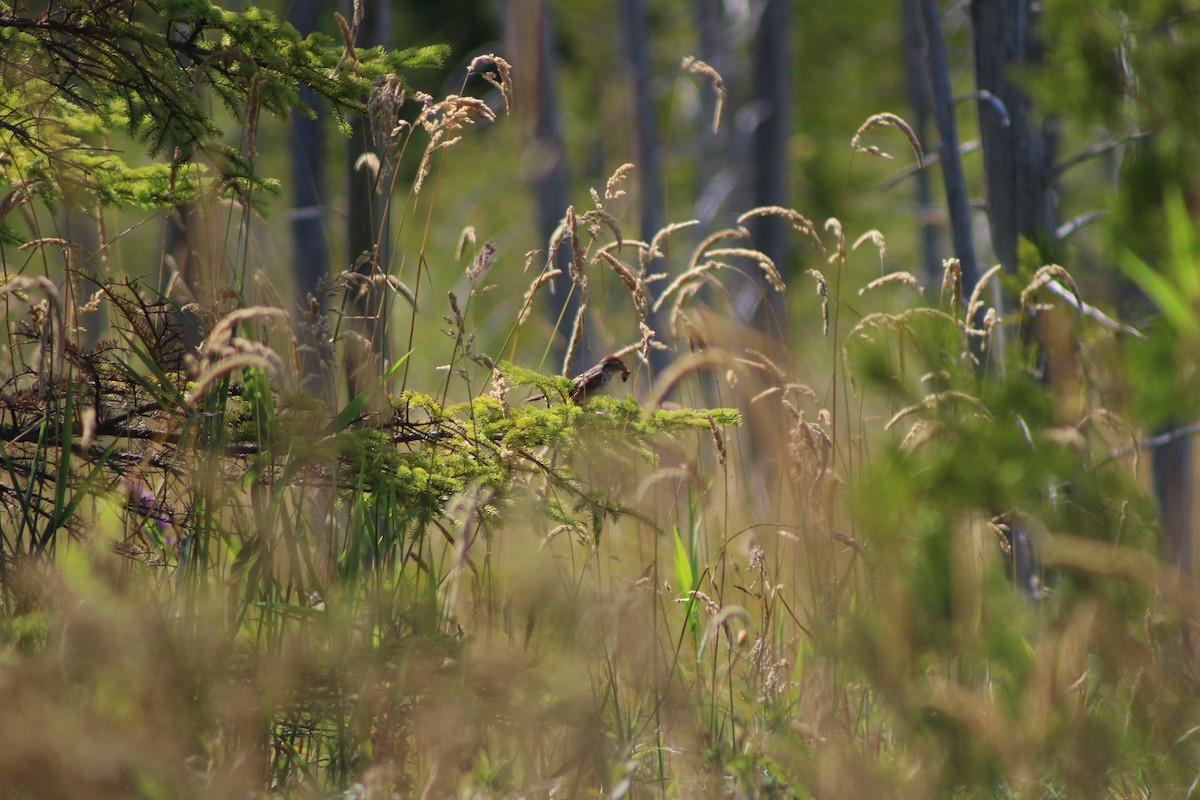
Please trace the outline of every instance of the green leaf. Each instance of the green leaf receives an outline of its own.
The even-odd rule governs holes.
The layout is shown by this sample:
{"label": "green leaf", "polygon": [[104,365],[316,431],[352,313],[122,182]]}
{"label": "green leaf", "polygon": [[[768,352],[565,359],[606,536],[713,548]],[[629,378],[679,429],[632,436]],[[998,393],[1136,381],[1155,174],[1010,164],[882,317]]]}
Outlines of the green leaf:
{"label": "green leaf", "polygon": [[674,530],[675,553],[674,560],[675,576],[681,595],[695,590],[695,574],[690,557],[680,535],[678,526]]}
{"label": "green leaf", "polygon": [[1186,302],[1187,298],[1181,291],[1181,287],[1174,285],[1162,275],[1134,253],[1122,247],[1118,252],[1118,266],[1158,307],[1168,322],[1178,330],[1194,335],[1200,335],[1200,327],[1192,310]]}
{"label": "green leaf", "polygon": [[372,386],[352,398],[338,413],[331,426],[331,432],[339,432],[343,430],[359,416],[373,392],[384,385],[414,351],[410,350],[399,359],[381,376],[374,382]]}
{"label": "green leaf", "polygon": [[1167,234],[1169,246],[1169,261],[1168,266],[1172,277],[1177,284],[1185,301],[1194,301],[1200,297],[1200,275],[1198,275],[1193,240],[1193,224],[1181,192],[1178,186],[1173,186],[1164,191],[1164,207],[1167,225]]}

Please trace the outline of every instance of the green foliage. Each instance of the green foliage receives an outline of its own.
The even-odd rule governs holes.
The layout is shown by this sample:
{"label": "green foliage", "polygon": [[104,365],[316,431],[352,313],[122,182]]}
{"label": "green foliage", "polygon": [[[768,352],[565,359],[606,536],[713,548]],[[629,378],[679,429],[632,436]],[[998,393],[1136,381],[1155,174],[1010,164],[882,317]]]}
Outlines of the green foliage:
{"label": "green foliage", "polygon": [[[377,49],[346,52],[345,46],[319,34],[301,37],[294,28],[258,6],[232,12],[204,0],[173,0],[163,3],[57,3],[53,16],[23,16],[24,7],[0,2],[0,153],[0,190],[12,199],[35,188],[46,202],[83,191],[105,205],[151,207],[191,202],[199,193],[207,171],[216,195],[254,199],[261,191],[278,191],[275,183],[260,180],[253,169],[257,117],[262,109],[273,114],[315,113],[300,102],[299,87],[306,84],[327,101],[344,128],[346,113],[366,110],[365,98],[374,80],[386,74],[441,64],[446,50],[430,46],[392,53]],[[171,163],[140,168],[107,146],[103,138],[123,128],[154,156],[167,152]],[[222,132],[207,95],[210,91],[234,120],[249,125],[248,154],[222,144]],[[0,223],[12,204],[0,206]],[[201,154],[206,166],[190,161]]]}

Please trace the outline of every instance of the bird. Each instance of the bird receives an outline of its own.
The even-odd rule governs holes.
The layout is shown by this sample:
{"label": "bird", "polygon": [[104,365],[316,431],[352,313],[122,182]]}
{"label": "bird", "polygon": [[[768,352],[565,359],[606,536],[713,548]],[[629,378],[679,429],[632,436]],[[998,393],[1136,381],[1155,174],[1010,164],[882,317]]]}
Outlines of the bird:
{"label": "bird", "polygon": [[[608,386],[617,372],[621,374],[622,381],[627,381],[630,371],[619,357],[610,354],[603,357],[600,362],[572,379],[572,389],[568,396],[569,401],[577,405],[581,405],[592,397],[603,392]],[[534,401],[544,399],[546,395],[540,395],[530,399]]]}

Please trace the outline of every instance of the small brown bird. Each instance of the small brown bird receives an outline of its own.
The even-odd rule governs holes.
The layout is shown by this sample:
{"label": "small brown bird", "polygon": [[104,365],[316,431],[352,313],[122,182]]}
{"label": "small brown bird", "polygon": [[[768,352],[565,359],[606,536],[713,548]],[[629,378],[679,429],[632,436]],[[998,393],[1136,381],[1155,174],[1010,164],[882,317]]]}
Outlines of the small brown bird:
{"label": "small brown bird", "polygon": [[[622,381],[627,381],[630,371],[620,359],[613,355],[606,355],[600,362],[572,379],[573,386],[568,398],[574,404],[581,405],[590,398],[604,391],[617,373],[621,374]],[[534,401],[544,399],[545,395],[540,395],[530,399]]]}

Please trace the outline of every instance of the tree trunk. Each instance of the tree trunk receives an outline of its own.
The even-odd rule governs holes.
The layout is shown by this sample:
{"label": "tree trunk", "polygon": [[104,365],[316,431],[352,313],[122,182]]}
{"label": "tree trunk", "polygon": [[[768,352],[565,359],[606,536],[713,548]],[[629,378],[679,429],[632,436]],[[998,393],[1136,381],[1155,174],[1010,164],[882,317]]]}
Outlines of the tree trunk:
{"label": "tree trunk", "polygon": [[[323,198],[326,182],[323,156],[325,137],[321,121],[293,112],[288,128],[288,141],[294,205],[291,218],[292,260],[299,311],[298,341],[301,353],[300,378],[305,390],[316,395],[321,392],[329,359],[325,334],[320,328],[327,311],[326,285],[329,274],[329,253],[324,229],[325,219]],[[321,0],[295,0],[289,20],[303,36],[317,30]],[[317,97],[308,86],[301,88],[301,100],[310,107],[317,108]]]}
{"label": "tree trunk", "polygon": [[[526,178],[536,200],[537,220],[541,242],[547,244],[564,215],[569,204],[569,181],[560,126],[557,82],[558,68],[554,42],[552,17],[546,0],[509,0],[506,11],[506,38],[509,43],[509,52],[528,54],[524,69],[514,73],[515,106],[525,132],[526,148],[523,159],[528,166]],[[565,352],[566,339],[579,308],[580,300],[578,292],[574,291],[568,269],[570,260],[569,247],[559,247],[553,266],[563,271],[554,284],[553,306],[548,311],[551,325],[561,317],[562,323],[555,336],[556,351],[561,354]],[[593,364],[600,357],[585,335],[566,372],[576,375]]]}
{"label": "tree trunk", "polygon": [[[383,145],[372,140],[370,119],[361,115],[351,117],[351,133],[348,145],[346,166],[348,171],[347,267],[369,275],[377,269],[386,271],[390,262],[388,230],[386,226],[390,181],[384,170],[384,157],[378,150]],[[388,327],[391,306],[387,291],[370,291],[362,295],[352,294],[347,303],[349,319],[342,324],[360,334],[369,344],[369,349],[363,348],[361,339],[347,342],[345,362],[350,393],[355,395],[361,392],[371,377],[366,370],[372,355],[387,359],[389,350]],[[366,1],[356,43],[360,47],[391,46],[391,17],[389,3]],[[372,152],[380,156],[378,171],[358,163],[361,157]],[[353,14],[347,9],[347,18]]]}
{"label": "tree trunk", "polygon": [[936,0],[918,0],[925,36],[934,111],[939,133],[939,151],[944,185],[949,211],[954,252],[960,262],[964,286],[975,287],[980,275],[977,263],[972,235],[969,207],[959,152],[957,125],[944,42]]}
{"label": "tree trunk", "polygon": [[[790,131],[791,93],[790,4],[788,0],[765,0],[755,37],[754,60],[753,101],[761,106],[763,113],[754,131],[752,168],[754,205],[788,205],[788,158],[787,145]],[[757,328],[777,339],[784,340],[786,332],[786,298],[769,287],[760,271],[755,270],[755,285],[740,292],[737,297],[737,308],[740,316],[754,321]],[[787,283],[789,278],[788,248],[789,225],[774,214],[753,219],[750,228],[755,247],[772,259]]]}
{"label": "tree trunk", "polygon": [[[652,85],[650,61],[650,45],[646,0],[620,0],[619,9],[628,73],[633,92],[634,117],[637,143],[637,168],[634,173],[639,185],[639,194],[641,238],[648,243],[664,224],[664,196],[660,150]],[[647,323],[657,332],[659,341],[664,342],[670,337],[665,325],[665,313],[653,314]],[[652,369],[657,373],[667,366],[662,350],[650,349],[649,354]],[[656,263],[649,269],[654,270],[660,264]]]}
{"label": "tree trunk", "polygon": [[[930,152],[928,130],[932,107],[930,87],[925,68],[926,46],[924,40],[920,14],[919,0],[901,0],[902,33],[906,55],[906,87],[913,116],[910,122],[924,152]],[[922,257],[926,279],[931,286],[938,286],[943,273],[937,224],[928,218],[932,203],[932,191],[929,170],[923,168],[918,170],[915,176],[917,182],[916,193]]]}
{"label": "tree trunk", "polygon": [[975,48],[977,90],[989,92],[1004,108],[982,99],[979,103],[979,119],[986,178],[987,210],[993,248],[999,261],[1009,273],[1017,269],[1017,247],[1020,236],[1042,246],[1050,244],[1056,227],[1054,194],[1052,184],[1056,134],[1053,123],[1034,124],[1031,99],[1014,81],[1014,72],[1038,62],[1040,50],[1033,33],[1034,15],[1029,0],[975,0],[970,4]]}
{"label": "tree trunk", "polygon": [[[1047,253],[1055,232],[1052,182],[1054,141],[1052,124],[1034,125],[1031,98],[1014,82],[1013,73],[1036,62],[1039,50],[1034,34],[1034,16],[1029,0],[973,0],[971,12],[975,52],[977,90],[991,94],[980,98],[978,107],[985,173],[988,221],[994,252],[1007,273],[1014,273],[1018,268],[1020,238],[1026,238]],[[1081,373],[1070,312],[1057,309],[1041,314],[1036,322],[1043,368],[1043,381],[1054,396],[1059,417],[1065,422],[1074,422],[1082,410]],[[1014,520],[1012,541],[1014,578],[1032,596],[1042,590],[1036,552],[1022,523]],[[997,306],[1005,301],[996,291]]]}

